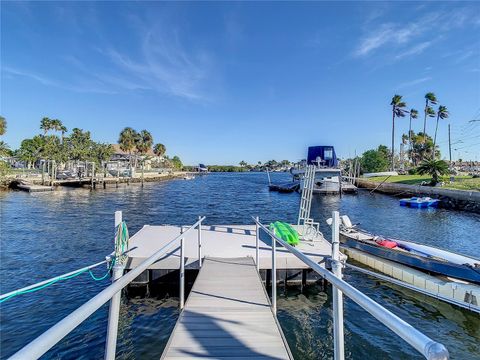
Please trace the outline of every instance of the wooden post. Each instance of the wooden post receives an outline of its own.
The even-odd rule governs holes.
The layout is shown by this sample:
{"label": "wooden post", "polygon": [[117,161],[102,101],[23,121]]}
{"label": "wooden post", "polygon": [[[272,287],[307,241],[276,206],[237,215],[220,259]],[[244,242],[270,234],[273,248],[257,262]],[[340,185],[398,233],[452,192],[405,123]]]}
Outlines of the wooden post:
{"label": "wooden post", "polygon": [[95,173],[95,163],[93,162],[91,162],[91,189],[95,189],[95,177],[94,179]]}
{"label": "wooden post", "polygon": [[42,185],[45,185],[45,171],[46,165],[45,160],[42,160]]}
{"label": "wooden post", "polygon": [[142,177],[141,182],[143,188],[144,185],[144,163],[145,159],[142,159],[142,173],[141,175]]}

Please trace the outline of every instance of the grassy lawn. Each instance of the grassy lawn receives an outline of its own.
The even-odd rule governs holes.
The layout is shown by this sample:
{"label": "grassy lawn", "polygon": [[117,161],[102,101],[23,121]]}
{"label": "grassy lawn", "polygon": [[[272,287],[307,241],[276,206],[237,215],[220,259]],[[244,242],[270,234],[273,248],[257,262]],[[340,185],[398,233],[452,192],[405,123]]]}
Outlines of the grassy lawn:
{"label": "grassy lawn", "polygon": [[[454,183],[449,183],[451,177],[443,177],[441,181],[445,182],[445,185],[441,188],[464,190],[475,190],[480,191],[480,178],[474,178],[467,176],[456,176]],[[393,183],[399,183],[413,185],[420,185],[423,181],[428,182],[431,180],[431,177],[427,175],[400,175],[398,176],[392,176],[387,179],[386,182]],[[376,182],[380,182],[384,181],[388,177],[383,176],[381,177],[374,177],[367,179]]]}

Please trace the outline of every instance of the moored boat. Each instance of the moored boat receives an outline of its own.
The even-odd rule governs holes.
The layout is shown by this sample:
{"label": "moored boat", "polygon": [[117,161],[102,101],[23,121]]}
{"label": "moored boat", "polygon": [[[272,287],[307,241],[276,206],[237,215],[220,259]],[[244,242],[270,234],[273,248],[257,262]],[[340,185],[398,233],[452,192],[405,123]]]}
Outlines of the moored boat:
{"label": "moored boat", "polygon": [[434,247],[403,240],[399,240],[376,235],[363,230],[352,224],[348,216],[341,216],[340,239],[343,246],[360,250],[382,258],[386,259],[424,271],[435,274],[462,280],[477,284],[480,284],[480,259],[475,258],[455,253]]}

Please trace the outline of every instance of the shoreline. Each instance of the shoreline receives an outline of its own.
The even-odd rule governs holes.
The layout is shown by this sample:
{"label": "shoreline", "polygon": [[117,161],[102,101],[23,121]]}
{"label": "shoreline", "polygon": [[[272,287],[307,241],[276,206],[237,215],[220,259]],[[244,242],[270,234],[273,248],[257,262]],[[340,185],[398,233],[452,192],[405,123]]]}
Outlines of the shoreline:
{"label": "shoreline", "polygon": [[459,210],[477,213],[480,214],[480,191],[459,190],[447,189],[436,187],[403,184],[397,183],[381,183],[358,178],[356,182],[357,187],[376,191],[397,197],[420,196],[433,196],[438,197],[441,201],[439,207],[446,209]]}
{"label": "shoreline", "polygon": [[[36,178],[28,177],[22,177],[18,178],[7,178],[4,185],[0,186],[0,191],[11,191],[20,190],[17,185],[22,179],[34,186],[40,186],[51,187],[50,191],[54,191],[58,188],[62,187],[75,188],[86,188],[84,187],[92,188],[92,183],[91,178],[75,179],[66,182],[53,184],[53,186],[50,186],[48,180],[43,186],[41,178],[34,177]],[[141,175],[130,178],[128,177],[109,177],[96,179],[93,184],[93,189],[110,187],[113,185],[117,186],[121,184],[142,183],[142,178]],[[144,174],[143,182],[161,182],[170,180],[179,179],[186,175],[191,173],[183,171],[177,172],[162,174]]]}

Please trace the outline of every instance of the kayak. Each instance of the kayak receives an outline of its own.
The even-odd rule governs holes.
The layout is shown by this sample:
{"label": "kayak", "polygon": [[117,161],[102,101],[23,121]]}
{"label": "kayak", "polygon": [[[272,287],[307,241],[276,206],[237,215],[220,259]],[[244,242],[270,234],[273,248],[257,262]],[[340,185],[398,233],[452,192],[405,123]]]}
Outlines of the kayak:
{"label": "kayak", "polygon": [[277,221],[275,222],[270,224],[270,228],[274,233],[277,236],[288,243],[289,244],[294,246],[298,244],[300,240],[299,239],[299,235],[297,231],[289,224],[284,222]]}

